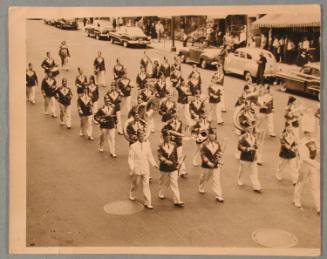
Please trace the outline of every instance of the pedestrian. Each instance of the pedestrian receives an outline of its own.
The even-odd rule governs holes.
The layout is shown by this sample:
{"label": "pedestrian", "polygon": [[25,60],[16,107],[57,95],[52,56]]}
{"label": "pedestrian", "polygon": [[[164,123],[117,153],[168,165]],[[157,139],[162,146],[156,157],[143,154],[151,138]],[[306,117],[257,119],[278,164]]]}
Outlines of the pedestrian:
{"label": "pedestrian", "polygon": [[256,73],[257,83],[258,85],[261,84],[263,85],[265,80],[264,75],[267,61],[266,56],[265,58],[263,51],[262,53],[261,51],[259,60],[257,61],[258,65],[257,74]]}
{"label": "pedestrian", "polygon": [[223,203],[224,199],[222,195],[221,178],[221,167],[222,149],[221,144],[217,140],[217,134],[215,128],[210,128],[208,132],[208,141],[204,143],[201,147],[201,151],[202,169],[200,176],[199,187],[198,189],[200,194],[205,194],[205,186],[211,178],[213,182],[212,185],[212,189],[215,195],[217,202]]}
{"label": "pedestrian", "polygon": [[104,152],[104,142],[106,141],[108,142],[109,150],[111,157],[116,158],[117,156],[115,150],[116,150],[115,133],[116,123],[117,125],[116,112],[115,105],[111,102],[109,98],[104,98],[104,106],[98,110],[96,114],[94,115],[94,119],[99,123],[100,127],[100,135],[99,146],[98,148],[99,152]]}
{"label": "pedestrian", "polygon": [[113,68],[114,80],[116,81],[123,77],[123,76],[126,72],[126,68],[122,65],[119,58],[117,58],[116,61],[116,63]]}
{"label": "pedestrian", "polygon": [[209,104],[209,120],[212,121],[212,116],[214,113],[216,117],[216,121],[218,125],[223,125],[224,123],[222,116],[222,104],[221,99],[223,91],[223,89],[222,85],[217,82],[219,81],[216,81],[216,77],[212,77],[211,83],[208,88]]}
{"label": "pedestrian", "polygon": [[67,71],[69,70],[68,65],[68,59],[70,56],[70,52],[67,46],[66,41],[62,41],[60,46],[59,48],[58,55],[59,55],[61,60],[61,64],[62,68],[66,70]]}
{"label": "pedestrian", "polygon": [[310,125],[306,125],[306,127],[304,130],[304,136],[301,140],[299,144],[299,151],[300,163],[298,180],[295,186],[294,191],[294,203],[295,207],[299,208],[303,207],[301,203],[305,185],[309,183],[310,187],[309,188],[312,194],[315,208],[318,215],[320,214],[320,166],[317,160],[319,148],[317,141],[312,136],[313,130]]}
{"label": "pedestrian", "polygon": [[105,77],[105,73],[106,69],[105,62],[104,58],[102,56],[102,52],[100,51],[98,51],[98,56],[95,58],[94,63],[94,73],[96,77],[96,81],[99,87],[100,86],[105,87],[106,85]]}
{"label": "pedestrian", "polygon": [[163,139],[163,143],[159,145],[157,153],[158,153],[160,175],[159,182],[159,199],[166,199],[165,193],[166,189],[170,187],[173,193],[173,198],[174,206],[180,208],[184,208],[184,202],[181,201],[179,188],[178,183],[178,168],[181,157],[178,153],[176,144],[171,141],[171,136],[168,130],[162,132]]}
{"label": "pedestrian", "polygon": [[141,71],[137,74],[136,81],[136,85],[138,89],[139,90],[143,90],[145,87],[148,77],[145,71],[145,67],[141,65],[140,70]]}
{"label": "pedestrian", "polygon": [[292,127],[291,123],[287,122],[285,124],[285,128],[280,139],[281,146],[279,154],[279,159],[276,174],[276,179],[280,181],[284,178],[283,177],[284,173],[288,171],[290,174],[293,185],[295,185],[298,179],[298,170],[297,166],[298,152],[298,143],[296,140]]}
{"label": "pedestrian", "polygon": [[[89,95],[91,96],[91,100],[93,104],[92,107],[92,114],[95,114],[98,110],[99,91],[97,84],[95,83],[95,79],[94,75],[91,75],[89,78],[89,83],[87,87],[89,91]],[[94,124],[98,124],[94,119],[93,120]]]}
{"label": "pedestrian", "polygon": [[82,95],[83,94],[85,89],[86,89],[88,84],[86,75],[84,73],[83,69],[80,67],[78,67],[78,75],[77,75],[75,80],[75,84],[77,91],[78,96]]}
{"label": "pedestrian", "polygon": [[257,157],[258,146],[256,138],[253,131],[254,129],[252,125],[248,125],[245,129],[245,133],[241,135],[239,139],[238,148],[241,152],[240,157],[240,164],[237,179],[237,184],[243,187],[242,176],[245,172],[249,174],[249,177],[251,181],[253,190],[258,193],[262,193],[262,188],[260,182],[258,178]]}
{"label": "pedestrian", "polygon": [[78,97],[77,104],[78,111],[80,119],[80,137],[82,137],[87,134],[88,140],[92,141],[94,140],[93,135],[92,117],[93,105],[92,98],[90,95],[90,90],[87,88],[85,88],[82,95]]}
{"label": "pedestrian", "polygon": [[47,73],[51,72],[53,77],[55,77],[60,74],[59,73],[58,67],[54,60],[51,56],[51,54],[50,52],[46,52],[46,57],[41,64],[41,66],[44,70],[45,74],[49,74]]}
{"label": "pedestrian", "polygon": [[26,95],[27,101],[32,102],[30,103],[34,104],[36,103],[35,98],[35,89],[37,85],[38,87],[38,78],[35,71],[34,71],[32,63],[29,63],[26,72]]}
{"label": "pedestrian", "polygon": [[57,89],[56,92],[55,96],[58,101],[59,105],[60,115],[60,125],[62,126],[66,126],[67,129],[71,129],[71,102],[73,94],[72,93],[71,89],[68,87],[66,78],[62,78],[62,86]]}
{"label": "pedestrian", "polygon": [[137,133],[138,140],[130,146],[130,150],[128,158],[128,162],[130,170],[133,174],[132,175],[132,183],[131,183],[129,199],[135,202],[135,193],[140,182],[142,181],[143,188],[143,192],[145,199],[144,206],[149,209],[153,209],[151,198],[151,194],[149,182],[150,174],[149,162],[154,168],[158,168],[158,166],[154,159],[149,142],[145,138],[145,133],[140,130]]}
{"label": "pedestrian", "polygon": [[133,86],[131,83],[131,80],[128,78],[127,73],[124,73],[121,78],[117,80],[117,86],[122,95],[122,101],[123,103],[124,101],[126,114],[130,111],[131,107],[131,94]]}
{"label": "pedestrian", "polygon": [[53,77],[53,76],[52,72],[49,72],[45,77],[42,82],[41,87],[41,91],[44,98],[44,114],[47,115],[51,114],[52,117],[55,118],[57,117],[56,112],[56,103],[55,96],[57,88],[56,81]]}
{"label": "pedestrian", "polygon": [[159,44],[164,33],[164,28],[160,20],[159,20],[155,26],[155,28],[157,36],[157,37]]}

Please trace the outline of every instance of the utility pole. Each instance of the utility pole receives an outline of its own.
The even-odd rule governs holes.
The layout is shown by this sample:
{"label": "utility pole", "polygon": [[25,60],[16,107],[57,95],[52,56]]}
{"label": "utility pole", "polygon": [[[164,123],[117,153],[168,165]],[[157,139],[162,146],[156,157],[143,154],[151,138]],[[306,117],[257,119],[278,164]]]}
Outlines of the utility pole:
{"label": "utility pole", "polygon": [[171,51],[174,52],[176,51],[175,42],[175,33],[174,35],[175,29],[175,21],[174,16],[172,16],[171,23],[171,41],[172,39]]}

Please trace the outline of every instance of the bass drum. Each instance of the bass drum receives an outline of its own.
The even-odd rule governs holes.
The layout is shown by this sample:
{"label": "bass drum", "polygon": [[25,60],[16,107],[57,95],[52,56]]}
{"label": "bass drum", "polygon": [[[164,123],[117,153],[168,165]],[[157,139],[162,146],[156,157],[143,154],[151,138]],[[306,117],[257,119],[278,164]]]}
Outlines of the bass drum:
{"label": "bass drum", "polygon": [[241,126],[240,119],[239,119],[241,114],[242,114],[244,110],[244,106],[246,105],[242,104],[238,106],[237,105],[234,111],[233,117],[233,121],[235,128],[241,131],[245,129]]}

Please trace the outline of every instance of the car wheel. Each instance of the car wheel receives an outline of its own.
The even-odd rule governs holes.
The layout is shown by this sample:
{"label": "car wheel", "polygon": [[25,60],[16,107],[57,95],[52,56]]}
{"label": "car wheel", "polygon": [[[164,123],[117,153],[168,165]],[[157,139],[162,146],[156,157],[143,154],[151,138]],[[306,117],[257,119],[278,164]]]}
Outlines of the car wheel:
{"label": "car wheel", "polygon": [[99,39],[99,35],[97,34],[96,33],[95,37],[98,41]]}
{"label": "car wheel", "polygon": [[113,45],[115,43],[114,38],[110,37],[110,41]]}
{"label": "car wheel", "polygon": [[128,46],[128,42],[124,41],[123,40],[123,45],[126,49]]}
{"label": "car wheel", "polygon": [[286,92],[287,90],[286,83],[283,81],[280,82],[280,86],[279,90],[282,92]]}
{"label": "car wheel", "polygon": [[252,77],[250,78],[253,79],[251,73],[247,71],[245,71],[244,73],[244,77],[245,81],[248,77]]}
{"label": "car wheel", "polygon": [[180,55],[180,61],[183,63],[187,62],[186,61],[186,59],[184,55]]}
{"label": "car wheel", "polygon": [[200,61],[200,65],[202,69],[206,69],[207,68],[207,64],[206,59],[205,61],[204,59]]}

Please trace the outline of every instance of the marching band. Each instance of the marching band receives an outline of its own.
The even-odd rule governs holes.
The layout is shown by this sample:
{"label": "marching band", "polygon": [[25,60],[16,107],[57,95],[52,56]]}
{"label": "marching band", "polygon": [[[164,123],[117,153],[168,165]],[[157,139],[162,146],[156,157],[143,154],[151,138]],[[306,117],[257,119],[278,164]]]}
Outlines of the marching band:
{"label": "marching band", "polygon": [[[176,207],[183,208],[178,182],[179,178],[187,178],[191,168],[186,169],[183,141],[190,138],[195,142],[196,150],[192,157],[193,166],[201,166],[198,190],[200,194],[204,194],[207,182],[212,179],[213,183],[212,188],[217,202],[224,203],[220,178],[223,164],[222,160],[226,146],[217,139],[218,133],[213,121],[222,127],[224,123],[222,112],[226,111],[224,100],[224,73],[222,64],[217,65],[217,71],[212,75],[210,86],[204,87],[199,70],[195,65],[186,80],[182,77],[180,59],[175,57],[172,65],[165,56],[161,65],[158,60],[153,61],[145,52],[140,62],[140,70],[135,80],[135,87],[127,73],[127,69],[117,57],[113,70],[114,81],[110,84],[110,88],[103,97],[104,105],[98,109],[100,97],[98,86],[106,86],[105,76],[106,66],[100,50],[94,62],[94,74],[88,78],[79,66],[75,83],[77,94],[77,108],[80,119],[80,137],[86,135],[89,140],[93,140],[93,125],[99,125],[100,133],[98,150],[104,153],[104,143],[108,143],[110,156],[116,159],[116,132],[124,136],[128,142],[128,162],[131,179],[129,199],[134,201],[138,185],[142,182],[146,208],[153,209],[150,187],[150,164],[160,170],[159,189],[159,198],[164,200],[166,188],[170,187],[173,193],[173,202]],[[262,187],[259,178],[258,165],[262,165],[262,155],[266,128],[269,135],[275,138],[273,97],[268,85],[255,84],[248,78],[241,97],[237,100],[233,119],[236,131],[239,136],[237,148],[238,152],[239,168],[237,176],[237,185],[242,186],[244,176],[248,175],[255,193],[262,193]],[[305,128],[304,138],[300,139],[300,124],[305,108],[297,103],[296,97],[291,96],[288,101],[285,113],[285,128],[280,137],[280,145],[279,160],[275,176],[280,181],[284,177],[285,168],[289,168],[294,190],[294,206],[301,207],[301,199],[306,179],[310,179],[316,210],[320,214],[319,197],[319,164],[316,160],[319,148],[318,142],[312,137],[313,129]],[[41,85],[41,91],[44,98],[44,113],[56,117],[56,107],[58,102],[60,113],[60,124],[71,129],[71,102],[73,95],[67,80],[63,78],[61,87],[57,87],[56,76],[60,73],[49,51],[47,57],[42,63],[45,75]],[[28,101],[35,103],[35,87],[39,84],[31,63],[26,72],[26,93]],[[154,159],[150,143],[150,134],[160,127],[162,141],[157,150],[159,165]],[[158,113],[161,117],[161,125],[154,125],[154,118]],[[136,104],[132,105],[132,94],[136,90]],[[122,121],[122,107],[127,116],[126,120]],[[203,95],[205,87],[207,91],[207,97]],[[63,59],[62,67],[66,64]]]}

